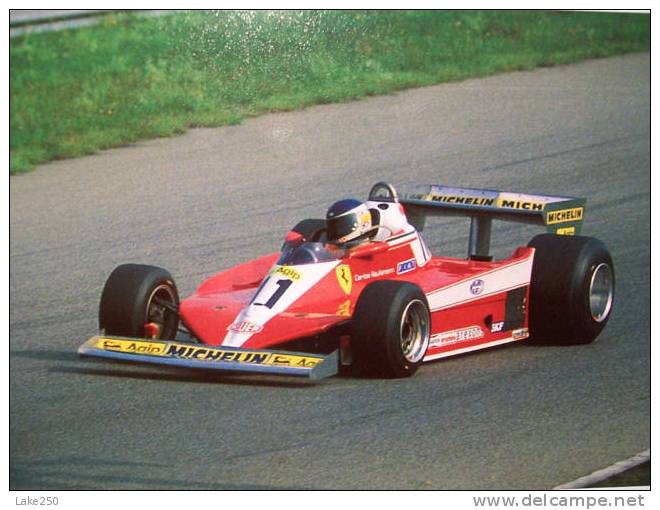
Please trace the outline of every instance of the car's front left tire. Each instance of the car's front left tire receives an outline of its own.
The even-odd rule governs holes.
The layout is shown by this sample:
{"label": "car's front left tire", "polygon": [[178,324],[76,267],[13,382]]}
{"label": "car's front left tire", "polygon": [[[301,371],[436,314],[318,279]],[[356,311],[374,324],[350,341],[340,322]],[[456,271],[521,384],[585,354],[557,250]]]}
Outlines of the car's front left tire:
{"label": "car's front left tire", "polygon": [[107,279],[102,293],[99,310],[99,328],[108,335],[144,338],[173,339],[177,332],[179,320],[178,313],[179,298],[176,286],[170,273],[164,269],[154,266],[135,264],[125,264],[117,267]]}
{"label": "car's front left tire", "polygon": [[357,370],[369,375],[376,375],[393,378],[410,376],[415,373],[421,364],[429,344],[431,327],[430,312],[426,298],[419,286],[406,282],[384,280],[371,283],[362,292],[358,300],[352,320],[351,339],[351,346]]}

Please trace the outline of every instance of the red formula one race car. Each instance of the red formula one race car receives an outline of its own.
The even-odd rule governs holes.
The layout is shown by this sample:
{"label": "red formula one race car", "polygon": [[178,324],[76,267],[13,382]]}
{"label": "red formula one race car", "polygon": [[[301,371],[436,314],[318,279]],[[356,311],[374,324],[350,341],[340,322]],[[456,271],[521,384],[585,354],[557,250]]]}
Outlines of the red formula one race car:
{"label": "red formula one race car", "polygon": [[[307,219],[297,224],[286,236],[282,250],[216,274],[203,282],[193,295],[181,301],[170,273],[154,266],[129,264],[116,267],[106,282],[100,302],[100,335],[91,338],[78,349],[81,355],[187,367],[299,375],[317,379],[335,374],[343,366],[388,377],[411,376],[423,362],[525,339],[571,344],[592,342],[604,327],[612,309],[614,293],[613,261],[603,243],[593,238],[578,236],[585,210],[586,199],[533,195],[432,185],[397,191],[385,182],[373,186],[367,201],[342,200],[331,207],[325,220]],[[471,217],[467,258],[459,259],[431,255],[421,236],[426,217],[438,215]],[[527,247],[517,247],[508,259],[494,261],[488,252],[493,219],[544,225],[549,232],[534,237]]]}

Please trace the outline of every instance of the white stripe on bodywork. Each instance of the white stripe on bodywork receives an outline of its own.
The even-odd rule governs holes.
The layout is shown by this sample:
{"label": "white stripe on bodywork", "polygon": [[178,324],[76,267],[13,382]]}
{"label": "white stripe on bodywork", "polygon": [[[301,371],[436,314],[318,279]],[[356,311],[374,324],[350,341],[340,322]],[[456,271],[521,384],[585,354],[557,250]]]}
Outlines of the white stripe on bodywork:
{"label": "white stripe on bodywork", "polygon": [[468,352],[487,348],[516,341],[522,340],[527,337],[516,339],[512,337],[507,337],[507,338],[463,348],[450,350],[441,352],[436,354],[428,355],[424,357],[423,361],[429,361],[446,357],[462,354]]}
{"label": "white stripe on bodywork", "polygon": [[411,248],[415,257],[418,267],[423,267],[429,260],[426,255],[426,248],[422,239],[419,235],[411,243]]}
{"label": "white stripe on bodywork", "polygon": [[410,242],[417,233],[414,229],[410,231],[411,232],[396,235],[392,240],[385,239],[388,245],[392,246],[396,246],[405,243]]}
{"label": "white stripe on bodywork", "polygon": [[[431,311],[441,310],[453,306],[459,305],[478,300],[529,284],[531,276],[533,257],[531,256],[523,260],[482,274],[478,274],[468,279],[463,280],[445,288],[429,293],[427,297]],[[477,280],[483,280],[483,291],[475,295],[471,290],[471,285]]]}
{"label": "white stripe on bodywork", "polygon": [[[277,301],[272,308],[262,305],[251,304],[253,303],[266,302],[279,288],[277,281],[286,277],[282,274],[270,275],[270,279],[258,289],[258,294],[253,299],[250,304],[243,308],[234,320],[234,324],[240,324],[245,321],[262,327],[276,315],[284,311],[316,284],[333,269],[338,265],[340,261],[333,261],[302,265],[288,266],[300,275],[299,279],[292,280],[291,284]],[[226,335],[221,345],[235,347],[241,347],[255,332],[239,332],[229,330]]]}
{"label": "white stripe on bodywork", "polygon": [[413,230],[409,232],[396,237],[393,241],[385,241],[391,246],[399,246],[409,242],[414,256],[415,256],[417,267],[423,267],[430,259],[429,251],[419,233],[411,226],[409,227]]}

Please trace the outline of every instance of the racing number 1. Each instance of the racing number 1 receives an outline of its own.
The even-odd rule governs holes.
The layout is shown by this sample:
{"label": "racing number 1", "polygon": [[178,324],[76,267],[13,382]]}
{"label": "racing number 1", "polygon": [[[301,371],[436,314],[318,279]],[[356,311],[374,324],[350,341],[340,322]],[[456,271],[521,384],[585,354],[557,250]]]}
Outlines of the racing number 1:
{"label": "racing number 1", "polygon": [[[253,303],[254,305],[265,306],[271,309],[289,287],[293,283],[292,280],[286,279],[280,279],[275,283],[279,286],[277,289],[265,303],[255,302]],[[263,286],[264,288],[270,277],[265,280]]]}

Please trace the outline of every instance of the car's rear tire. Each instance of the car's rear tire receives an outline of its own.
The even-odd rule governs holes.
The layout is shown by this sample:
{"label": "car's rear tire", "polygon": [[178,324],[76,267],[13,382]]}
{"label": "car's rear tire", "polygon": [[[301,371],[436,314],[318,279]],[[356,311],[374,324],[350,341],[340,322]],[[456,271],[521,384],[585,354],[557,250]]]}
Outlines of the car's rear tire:
{"label": "car's rear tire", "polygon": [[561,236],[553,234],[542,234],[533,238],[529,246],[535,248],[530,294],[529,313],[530,338],[539,342],[557,344],[586,344],[594,341],[606,324],[610,316],[614,299],[614,268],[611,256],[603,243],[595,238],[576,236]]}
{"label": "car's rear tire", "polygon": [[157,328],[156,338],[171,339],[176,335],[179,321],[178,312],[179,298],[176,286],[170,273],[164,269],[147,265],[125,264],[117,267],[107,279],[102,293],[99,310],[99,328],[108,335],[138,337],[151,337],[145,330],[145,324],[155,324]]}
{"label": "car's rear tire", "polygon": [[412,376],[421,365],[429,343],[431,326],[429,307],[425,296],[419,286],[406,282],[384,280],[371,283],[362,292],[357,302],[352,320],[351,333],[351,345],[355,365],[359,372],[368,375],[376,375],[393,378]]}

